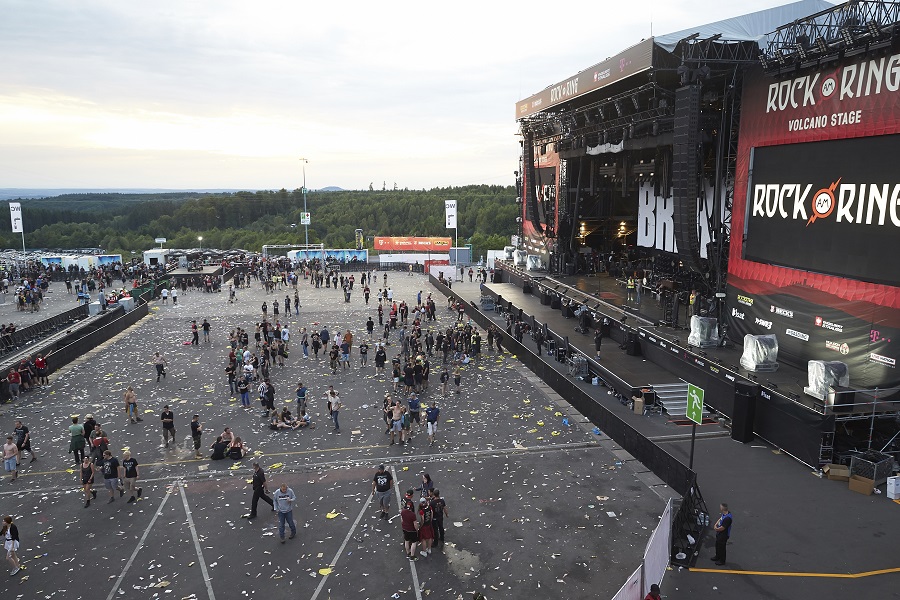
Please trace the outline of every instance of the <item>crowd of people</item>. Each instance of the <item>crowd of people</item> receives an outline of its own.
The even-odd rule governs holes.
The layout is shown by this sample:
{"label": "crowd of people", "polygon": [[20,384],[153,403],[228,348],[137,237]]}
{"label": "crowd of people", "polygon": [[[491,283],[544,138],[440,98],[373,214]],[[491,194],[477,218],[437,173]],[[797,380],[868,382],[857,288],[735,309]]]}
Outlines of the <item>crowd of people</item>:
{"label": "crowd of people", "polygon": [[[280,373],[289,357],[316,362],[328,359],[332,374],[369,368],[387,390],[380,408],[387,445],[409,445],[419,435],[427,436],[428,445],[435,445],[441,419],[440,399],[461,391],[462,367],[482,354],[482,335],[470,320],[454,311],[448,327],[437,327],[436,305],[430,294],[417,293],[414,300],[395,299],[385,273],[380,281],[374,272],[349,275],[310,268],[282,271],[265,265],[236,278],[229,288],[229,302],[233,302],[237,291],[255,283],[277,298],[262,304],[260,318],[248,324],[237,324],[228,334],[229,348],[225,366],[229,395],[250,413],[254,395],[271,431],[300,431],[317,427],[310,406],[313,395],[301,379],[294,388],[295,409],[277,402],[276,383],[291,389]],[[136,447],[118,457],[112,450],[108,434],[90,413],[82,420],[74,415],[69,426],[69,448],[83,492],[84,509],[97,500],[97,486],[102,480],[110,504],[127,495],[129,504],[143,497]],[[303,281],[314,289],[334,289],[349,294],[357,284],[363,289],[363,307],[368,314],[357,335],[349,328],[332,332],[327,325],[291,332],[290,321],[296,322],[301,308],[298,287]],[[408,558],[428,555],[444,538],[443,518],[449,514],[444,500],[426,473],[416,503],[412,489],[407,492],[399,509]],[[237,460],[245,458],[251,449],[227,426],[205,452],[202,440],[206,432],[198,414],[193,414],[189,426],[194,459]],[[297,534],[291,511],[297,496],[284,484],[270,498],[263,468],[254,462],[253,493],[249,518],[255,518],[259,499],[271,504],[279,517],[279,535],[283,543],[287,528]],[[4,447],[4,461],[12,482],[16,480],[21,459],[28,453],[36,461],[28,428],[17,420],[15,433]],[[39,356],[6,375],[11,387],[16,386],[15,395],[33,385],[47,385],[45,359]],[[323,394],[321,407],[337,435],[341,432],[340,417],[344,404],[340,393],[332,383]],[[379,510],[386,515],[390,507],[391,474],[381,467],[373,482],[373,494],[377,494]],[[165,449],[177,448],[177,418],[169,404],[159,414]],[[134,387],[128,386],[122,396],[127,425],[143,422]],[[212,344],[209,321],[191,321],[192,345],[199,345],[202,330],[204,344]],[[166,383],[168,361],[164,352],[156,351],[148,360],[155,366],[158,383]],[[159,302],[177,304],[179,288],[163,289]],[[498,331],[488,331],[488,345],[500,347]],[[432,386],[433,363],[438,363],[440,387]],[[375,295],[370,289],[381,282]],[[315,314],[303,320],[312,323]]]}

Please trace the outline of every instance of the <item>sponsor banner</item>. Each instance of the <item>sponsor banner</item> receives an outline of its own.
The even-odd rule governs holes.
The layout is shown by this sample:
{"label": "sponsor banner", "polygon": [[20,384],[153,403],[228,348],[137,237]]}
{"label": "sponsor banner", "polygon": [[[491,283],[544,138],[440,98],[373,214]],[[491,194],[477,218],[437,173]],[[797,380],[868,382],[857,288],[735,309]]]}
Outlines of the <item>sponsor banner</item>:
{"label": "sponsor banner", "polygon": [[11,219],[12,233],[22,233],[23,231],[22,211],[20,202],[9,203]]}
{"label": "sponsor banner", "polygon": [[900,155],[900,134],[755,148],[752,161],[752,175],[746,209],[747,227],[744,257],[754,261],[894,285],[900,284],[900,261],[872,261],[870,256],[895,249],[900,230],[900,174],[896,167],[896,157]]}
{"label": "sponsor banner", "polygon": [[879,316],[890,313],[890,308],[855,315],[857,305],[832,299],[826,302],[819,296],[802,297],[805,292],[781,293],[776,289],[762,293],[757,289],[748,290],[738,287],[733,280],[727,287],[726,320],[729,326],[729,338],[738,342],[746,335],[776,335],[779,346],[778,360],[805,371],[809,360],[839,361],[848,364],[852,386],[859,388],[886,388],[900,385],[900,375],[895,367],[900,354],[900,328],[888,326]]}
{"label": "sponsor banner", "polygon": [[654,44],[652,38],[648,38],[615,56],[595,65],[564,81],[549,87],[540,92],[516,103],[516,119],[521,119],[582,95],[601,88],[651,68]]}
{"label": "sponsor banner", "polygon": [[445,200],[445,213],[446,229],[457,229],[457,200]]}
{"label": "sponsor banner", "polygon": [[449,237],[383,237],[379,236],[374,238],[374,249],[377,251],[428,251],[449,252],[452,245],[452,239]]}

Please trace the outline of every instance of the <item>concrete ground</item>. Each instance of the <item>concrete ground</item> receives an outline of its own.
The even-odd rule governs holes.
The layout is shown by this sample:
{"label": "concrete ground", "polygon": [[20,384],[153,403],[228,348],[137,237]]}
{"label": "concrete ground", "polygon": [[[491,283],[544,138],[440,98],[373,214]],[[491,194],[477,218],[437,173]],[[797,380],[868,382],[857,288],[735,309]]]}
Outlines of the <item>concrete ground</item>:
{"label": "concrete ground", "polygon": [[[662,584],[663,597],[705,600],[719,598],[897,598],[900,569],[896,547],[900,534],[900,501],[889,501],[884,494],[867,496],[849,491],[847,483],[818,478],[808,467],[759,439],[745,445],[715,433],[719,425],[698,427],[694,464],[699,487],[714,520],[720,502],[728,503],[735,519],[725,567],[716,566],[709,560],[714,554],[714,537],[709,533],[694,569],[670,571]],[[690,454],[689,436],[668,435],[658,423],[617,408],[617,402],[604,401],[602,395],[596,399],[687,464]],[[532,307],[539,319],[549,321],[566,330],[560,314],[524,295],[521,291],[504,294],[518,304]],[[468,300],[478,300],[477,285],[455,283],[453,289]],[[616,361],[605,353],[604,364]],[[704,429],[712,435],[699,435]]]}
{"label": "concrete ground", "polygon": [[[39,461],[25,464],[16,483],[0,483],[1,510],[14,516],[20,531],[25,572],[11,579],[0,577],[0,595],[23,598],[261,598],[294,595],[304,598],[454,598],[479,590],[489,598],[555,597],[576,598],[611,597],[636,566],[665,501],[642,482],[647,477],[618,457],[583,423],[562,424],[568,410],[511,356],[490,355],[464,369],[461,395],[440,396],[436,373],[424,400],[436,399],[443,410],[437,445],[429,448],[424,433],[417,433],[409,446],[388,446],[380,415],[381,399],[392,383],[359,366],[355,350],[352,369],[332,375],[324,361],[303,360],[295,343],[285,368],[271,368],[279,405],[293,406],[294,388],[300,378],[308,384],[315,430],[271,432],[256,406],[246,412],[229,393],[225,373],[228,330],[240,325],[252,332],[263,301],[284,300],[285,290],[270,296],[256,289],[238,291],[238,304],[228,305],[226,294],[182,293],[178,307],[156,301],[144,321],[53,376],[50,387],[27,394],[20,403],[6,406],[0,420],[11,432],[13,419],[21,418],[31,429]],[[422,471],[429,472],[448,503],[447,542],[441,550],[410,565],[403,552],[395,497],[390,524],[380,520],[370,500],[371,479],[380,461],[394,471],[397,492],[418,484]],[[98,485],[98,500],[85,509],[68,446],[69,415],[92,413],[108,433],[116,456],[128,447],[140,463],[143,497],[133,505],[116,495],[113,503]],[[301,312],[289,320],[295,342],[301,326],[361,332],[369,314],[377,320],[374,301],[367,309],[357,289],[348,305],[338,291],[300,284]],[[273,514],[262,504],[257,520],[241,519],[249,512],[251,463],[257,459],[268,472],[272,489],[284,481],[298,494],[298,537],[280,545]],[[227,425],[251,446],[250,456],[239,462],[193,459],[187,422],[196,411],[204,424],[204,450]],[[335,385],[345,402],[339,435],[329,427],[320,398],[329,384]],[[390,273],[395,299],[412,300],[429,286],[423,277]],[[167,402],[174,408],[179,446],[167,450],[162,442],[158,413]],[[121,397],[128,384],[134,386],[144,422],[128,425]],[[212,342],[189,346],[191,318],[212,323]],[[158,349],[169,359],[168,377],[158,384],[150,357]],[[452,317],[438,297],[439,326],[448,326]]]}

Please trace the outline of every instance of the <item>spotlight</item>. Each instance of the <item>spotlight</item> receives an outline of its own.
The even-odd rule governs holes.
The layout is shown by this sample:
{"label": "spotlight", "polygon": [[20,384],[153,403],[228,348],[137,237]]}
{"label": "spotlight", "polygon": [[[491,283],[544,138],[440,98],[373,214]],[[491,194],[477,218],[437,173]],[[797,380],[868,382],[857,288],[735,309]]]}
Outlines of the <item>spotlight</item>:
{"label": "spotlight", "polygon": [[821,53],[825,53],[828,48],[827,42],[825,40],[822,36],[818,36],[816,40],[816,44],[818,48]]}
{"label": "spotlight", "polygon": [[635,109],[635,111],[639,111],[640,109],[639,101],[637,96],[636,95],[631,97],[631,99]]}
{"label": "spotlight", "polygon": [[878,23],[874,20],[868,22],[867,27],[868,32],[871,37],[876,38],[880,36],[881,31]]}
{"label": "spotlight", "polygon": [[841,35],[842,39],[847,46],[852,45],[856,42],[853,34],[848,27],[844,27],[846,28],[841,29]]}
{"label": "spotlight", "polygon": [[769,66],[767,58],[762,52],[759,56],[760,63],[761,63],[764,70],[768,70]]}
{"label": "spotlight", "polygon": [[799,54],[801,59],[805,61],[808,57],[808,54],[802,44],[798,43],[796,45],[795,43],[795,48]]}
{"label": "spotlight", "polygon": [[618,115],[620,117],[622,117],[624,113],[621,103],[617,100],[614,104]]}

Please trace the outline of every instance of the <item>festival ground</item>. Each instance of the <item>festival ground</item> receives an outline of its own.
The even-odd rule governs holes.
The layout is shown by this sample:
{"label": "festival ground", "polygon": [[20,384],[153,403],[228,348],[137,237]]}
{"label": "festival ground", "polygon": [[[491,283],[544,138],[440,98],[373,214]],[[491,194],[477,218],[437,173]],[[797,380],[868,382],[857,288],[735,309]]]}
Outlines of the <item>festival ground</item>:
{"label": "festival ground", "polygon": [[[352,369],[332,375],[325,361],[302,360],[297,341],[301,327],[361,333],[370,314],[377,321],[374,301],[366,308],[358,284],[348,305],[336,289],[319,289],[300,283],[301,315],[289,317],[293,347],[285,368],[271,367],[279,405],[293,407],[294,389],[299,378],[308,385],[315,430],[270,432],[256,402],[248,413],[229,394],[225,372],[228,330],[240,325],[252,332],[263,302],[283,301],[286,291],[268,295],[258,288],[238,291],[238,304],[228,304],[226,294],[187,293],[179,296],[178,307],[154,301],[149,318],[53,376],[50,387],[26,394],[20,404],[4,406],[2,421],[11,431],[13,419],[20,418],[30,427],[39,461],[24,464],[19,481],[2,484],[1,511],[14,516],[20,530],[25,572],[0,584],[5,597],[40,598],[265,598],[289,593],[300,598],[454,598],[479,590],[490,598],[611,597],[640,560],[648,537],[664,508],[663,490],[652,490],[583,423],[563,424],[568,408],[555,402],[513,356],[488,354],[463,370],[461,395],[440,396],[438,357],[425,401],[437,400],[443,412],[437,444],[429,448],[424,432],[416,434],[410,446],[389,446],[380,413],[382,396],[393,384],[359,365],[355,348]],[[421,471],[429,472],[448,503],[446,546],[411,565],[403,553],[395,496],[390,524],[380,520],[370,500],[371,478],[382,461],[394,472],[399,491],[419,484]],[[133,505],[117,495],[112,503],[98,484],[98,499],[85,509],[68,450],[68,415],[92,413],[108,433],[116,456],[128,447],[140,463],[143,497]],[[268,472],[271,490],[284,481],[297,493],[298,538],[279,544],[276,518],[263,503],[255,520],[240,518],[249,512],[251,463],[257,459]],[[204,452],[226,425],[251,446],[250,455],[241,462],[194,460],[187,425],[193,412],[202,415]],[[417,291],[430,291],[424,277],[390,273],[395,298],[414,302]],[[331,383],[343,395],[340,434],[333,432],[319,398]],[[165,403],[173,406],[180,447],[164,448],[158,415]],[[127,425],[121,394],[133,384],[144,421]],[[212,343],[189,346],[191,318],[212,323]],[[168,377],[158,384],[150,357],[159,349],[169,360]],[[437,296],[439,327],[456,319]],[[395,333],[387,356],[398,353]]]}

